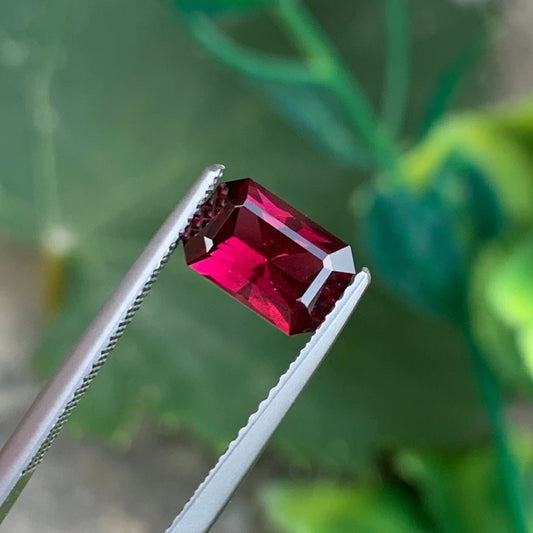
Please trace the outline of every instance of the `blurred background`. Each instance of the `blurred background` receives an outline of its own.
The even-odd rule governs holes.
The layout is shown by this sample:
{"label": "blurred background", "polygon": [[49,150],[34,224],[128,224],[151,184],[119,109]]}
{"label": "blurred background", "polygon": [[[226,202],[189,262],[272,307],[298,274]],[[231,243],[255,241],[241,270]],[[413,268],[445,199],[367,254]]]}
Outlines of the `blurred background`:
{"label": "blurred background", "polygon": [[[66,1],[8,0],[0,4],[0,426],[0,443],[5,441],[36,394],[149,239],[204,166],[216,162],[225,163],[227,180],[250,176],[353,246],[357,267],[369,266],[374,280],[355,316],[212,531],[218,533],[525,533],[533,527],[533,413],[531,409],[533,362],[533,73],[533,5],[530,1],[374,0],[133,0]],[[307,339],[306,335],[286,337],[187,269],[178,249],[140,311],[1,528],[8,533],[77,531],[145,533],[163,531]]]}

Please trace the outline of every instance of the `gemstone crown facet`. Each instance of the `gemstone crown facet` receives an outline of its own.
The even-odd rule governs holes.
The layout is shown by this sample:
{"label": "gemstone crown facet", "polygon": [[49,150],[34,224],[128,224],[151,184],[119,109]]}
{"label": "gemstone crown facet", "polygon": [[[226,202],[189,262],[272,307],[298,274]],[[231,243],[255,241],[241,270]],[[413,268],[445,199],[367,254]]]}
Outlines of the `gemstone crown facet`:
{"label": "gemstone crown facet", "polygon": [[196,215],[187,231],[182,235],[187,265],[286,333],[291,334],[313,331],[320,325],[353,278],[355,270],[350,247],[257,183],[249,178],[220,184],[215,190],[211,199]]}

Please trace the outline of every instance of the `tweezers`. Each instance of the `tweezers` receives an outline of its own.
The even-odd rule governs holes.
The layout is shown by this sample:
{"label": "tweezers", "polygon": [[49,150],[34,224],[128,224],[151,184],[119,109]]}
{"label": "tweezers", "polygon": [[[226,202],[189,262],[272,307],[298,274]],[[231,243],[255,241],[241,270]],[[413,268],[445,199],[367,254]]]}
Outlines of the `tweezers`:
{"label": "tweezers", "polygon": [[[206,168],[151,240],[50,380],[35,400],[0,452],[0,524],[5,517],[78,403],[137,311],[199,208],[207,201],[223,173],[224,165],[213,165]],[[166,533],[203,533],[211,527],[246,474],[252,467],[276,429],[339,334],[370,281],[370,273],[364,268],[355,277],[333,309],[249,420],[168,529]]]}

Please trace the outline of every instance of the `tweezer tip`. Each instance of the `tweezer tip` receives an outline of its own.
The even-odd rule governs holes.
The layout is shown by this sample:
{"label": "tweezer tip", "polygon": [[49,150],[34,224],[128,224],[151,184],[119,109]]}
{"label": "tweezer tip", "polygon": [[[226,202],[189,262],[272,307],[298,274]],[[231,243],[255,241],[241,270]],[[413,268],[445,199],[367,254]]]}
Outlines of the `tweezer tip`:
{"label": "tweezer tip", "polygon": [[217,173],[220,177],[225,169],[225,166],[222,164],[213,164],[206,168],[206,171],[212,173]]}
{"label": "tweezer tip", "polygon": [[367,267],[363,267],[361,271],[361,273],[365,274],[365,275],[367,279],[367,283],[370,283],[371,281],[371,274],[368,268]]}

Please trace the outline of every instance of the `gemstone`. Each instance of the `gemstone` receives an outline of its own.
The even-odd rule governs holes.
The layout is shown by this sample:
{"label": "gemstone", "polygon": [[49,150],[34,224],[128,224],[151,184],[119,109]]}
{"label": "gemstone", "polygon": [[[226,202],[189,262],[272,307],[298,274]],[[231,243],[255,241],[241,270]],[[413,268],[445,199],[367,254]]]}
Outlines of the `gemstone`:
{"label": "gemstone", "polygon": [[250,178],[219,184],[212,197],[198,212],[187,230],[182,236],[187,265],[286,333],[291,334],[313,331],[320,325],[353,278],[355,270],[350,247],[257,183]]}

